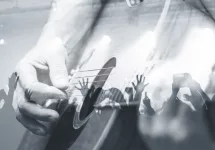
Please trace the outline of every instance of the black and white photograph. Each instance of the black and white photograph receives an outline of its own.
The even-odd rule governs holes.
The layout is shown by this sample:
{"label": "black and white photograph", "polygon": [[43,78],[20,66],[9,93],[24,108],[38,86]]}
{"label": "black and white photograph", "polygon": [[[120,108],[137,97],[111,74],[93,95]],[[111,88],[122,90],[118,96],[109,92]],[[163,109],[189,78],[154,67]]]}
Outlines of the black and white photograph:
{"label": "black and white photograph", "polygon": [[0,0],[0,150],[215,150],[215,0]]}

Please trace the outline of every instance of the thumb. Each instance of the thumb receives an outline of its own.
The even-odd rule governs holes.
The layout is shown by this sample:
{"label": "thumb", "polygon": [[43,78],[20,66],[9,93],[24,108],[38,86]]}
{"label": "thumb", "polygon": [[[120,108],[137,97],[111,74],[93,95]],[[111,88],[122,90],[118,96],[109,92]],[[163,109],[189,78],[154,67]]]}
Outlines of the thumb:
{"label": "thumb", "polygon": [[69,80],[68,74],[65,61],[65,57],[60,55],[58,56],[57,56],[48,61],[49,71],[51,81],[54,87],[58,88],[62,90],[66,90],[68,88]]}

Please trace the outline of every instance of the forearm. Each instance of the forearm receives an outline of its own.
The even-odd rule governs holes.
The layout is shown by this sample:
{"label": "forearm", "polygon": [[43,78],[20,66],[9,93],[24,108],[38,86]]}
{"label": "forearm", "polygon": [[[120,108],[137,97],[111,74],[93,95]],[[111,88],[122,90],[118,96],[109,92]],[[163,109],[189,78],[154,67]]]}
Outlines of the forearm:
{"label": "forearm", "polygon": [[[101,6],[100,0],[94,0],[96,1],[91,0],[87,1],[83,0],[72,1],[68,0],[58,0],[56,3],[56,9],[52,8],[52,11],[50,12],[50,16],[47,23],[44,28],[39,41],[38,40],[38,44],[42,43],[47,40],[54,39],[52,38],[58,37],[62,39],[65,44],[68,44],[68,40],[74,38],[73,40],[74,40],[78,41],[90,26],[95,18],[102,5]],[[93,8],[93,3],[94,3],[95,6]]]}
{"label": "forearm", "polygon": [[[50,41],[53,41],[57,37],[62,43],[62,47],[66,48],[69,57],[68,58],[70,66],[68,68],[70,69],[76,66],[84,52],[85,46],[93,31],[93,27],[95,26],[97,20],[97,16],[102,9],[103,4],[101,4],[100,0],[94,0],[96,1],[90,0],[91,1],[81,0],[74,1],[66,0],[58,0],[56,3],[56,9],[52,9],[51,13],[47,23],[44,28],[36,46],[45,51],[46,47],[45,45],[49,45]],[[55,42],[51,43],[54,44]]]}
{"label": "forearm", "polygon": [[177,97],[177,95],[179,91],[179,89],[174,89],[173,88],[172,93],[169,99],[171,101],[175,101]]}
{"label": "forearm", "polygon": [[211,101],[207,94],[200,88],[198,91],[200,95],[201,93],[201,95],[205,102],[206,101]]}
{"label": "forearm", "polygon": [[137,92],[134,97],[134,101],[139,101],[140,102],[142,97],[142,93],[139,93]]}

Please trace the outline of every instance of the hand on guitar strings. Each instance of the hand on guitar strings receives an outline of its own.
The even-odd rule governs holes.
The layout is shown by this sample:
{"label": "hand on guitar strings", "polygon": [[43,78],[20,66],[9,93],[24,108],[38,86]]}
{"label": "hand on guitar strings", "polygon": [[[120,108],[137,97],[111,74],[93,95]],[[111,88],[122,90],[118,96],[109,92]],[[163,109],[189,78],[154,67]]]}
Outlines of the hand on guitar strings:
{"label": "hand on guitar strings", "polygon": [[66,65],[67,52],[65,48],[62,44],[62,42],[59,38],[55,38],[55,39],[46,43],[41,47],[37,46],[33,49],[27,53],[27,54],[18,64],[16,69],[17,75],[19,79],[14,94],[13,102],[13,106],[15,110],[16,117],[19,122],[30,131],[35,134],[46,136],[49,132],[49,127],[45,126],[42,122],[55,123],[59,120],[59,113],[55,110],[49,108],[49,104],[51,105],[53,101],[57,104],[63,100],[69,100],[65,91],[68,87],[68,75]]}

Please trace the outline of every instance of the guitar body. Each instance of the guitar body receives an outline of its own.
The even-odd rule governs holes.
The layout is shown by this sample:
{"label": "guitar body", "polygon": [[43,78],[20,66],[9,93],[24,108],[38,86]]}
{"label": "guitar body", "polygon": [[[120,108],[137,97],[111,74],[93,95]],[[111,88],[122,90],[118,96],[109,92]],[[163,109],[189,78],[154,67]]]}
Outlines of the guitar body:
{"label": "guitar body", "polygon": [[[91,91],[94,85],[98,90],[98,93],[89,98],[90,93],[84,96],[77,90],[73,89],[70,100],[71,102],[75,97],[80,102],[78,106],[76,105],[69,107],[62,117],[53,134],[48,137],[40,137],[27,132],[24,137],[19,147],[19,150],[147,150],[147,147],[141,139],[137,130],[138,122],[137,108],[128,108],[120,110],[104,110],[100,113],[95,112],[93,105],[102,101],[105,91],[110,91],[116,101],[127,101],[125,87],[132,87],[131,82],[135,81],[136,74],[146,74],[151,83],[147,89],[150,97],[155,99],[155,108],[161,108],[162,100],[167,98],[171,95],[172,71],[166,79],[170,81],[162,80],[161,76],[165,76],[169,66],[163,71],[163,66],[170,56],[173,60],[181,52],[177,46],[172,54],[170,49],[165,46],[173,43],[181,38],[181,35],[175,33],[174,40],[168,38],[172,33],[172,27],[175,27],[174,20],[165,24],[166,29],[166,33],[162,38],[166,39],[155,42],[153,31],[157,26],[165,1],[160,1],[159,8],[152,5],[146,5],[150,7],[145,7],[144,3],[132,8],[128,7],[125,1],[118,0],[114,1],[109,0],[102,11],[97,22],[93,28],[93,31],[88,39],[84,41],[85,43],[83,58],[89,53],[94,50],[93,54],[86,63],[82,65],[80,69],[76,74],[71,82],[71,87],[77,84],[79,80],[89,78],[89,86]],[[155,95],[153,98],[153,93],[161,91],[167,89],[164,93],[164,99],[161,95],[156,97],[163,99],[158,102]],[[187,31],[187,26],[180,25],[180,30]],[[171,20],[174,16],[174,13],[170,13],[167,17]],[[86,8],[95,7],[91,4],[86,4]],[[156,65],[155,60],[163,61]],[[154,44],[161,46],[155,49]],[[154,14],[154,10],[159,11]],[[184,41],[180,39],[183,43]],[[159,87],[157,88],[158,83]]]}
{"label": "guitar body", "polygon": [[[93,110],[91,114],[87,113],[89,115],[83,115],[86,117],[81,117],[82,111],[86,111],[88,109],[85,103],[92,101],[91,106],[104,100],[102,97],[104,92],[99,92],[100,96],[90,98],[82,96],[79,90],[74,89],[71,100],[75,97],[80,101],[85,100],[80,109],[74,106],[63,115],[61,120],[50,139],[45,150],[111,150],[126,150],[136,146],[136,150],[141,149],[145,149],[145,146],[141,140],[137,131],[137,116],[138,110],[136,107],[119,110],[102,110],[101,113],[97,113]],[[125,87],[130,86],[130,81],[135,78],[139,64],[145,56],[139,57],[139,61],[136,56],[140,55],[139,51],[129,46],[135,43],[140,36],[138,32],[136,32],[130,40],[126,39],[121,39],[122,36],[126,37],[123,32],[132,25],[128,24],[124,24],[120,23],[121,28],[117,28],[119,24],[118,20],[110,24],[105,24],[107,18],[101,18],[101,19],[92,37],[89,41],[89,45],[85,49],[91,50],[96,49],[87,63],[83,65],[73,78],[75,79],[69,84],[78,86],[78,81],[83,79],[89,78],[90,87],[94,86],[97,88],[102,88],[103,91],[113,91],[112,93],[115,101],[124,101],[125,93]],[[75,116],[80,111],[80,115],[77,120],[81,122],[88,116],[90,116],[86,123],[74,128]],[[119,36],[116,32],[123,34]],[[131,42],[126,44],[125,40]]]}

